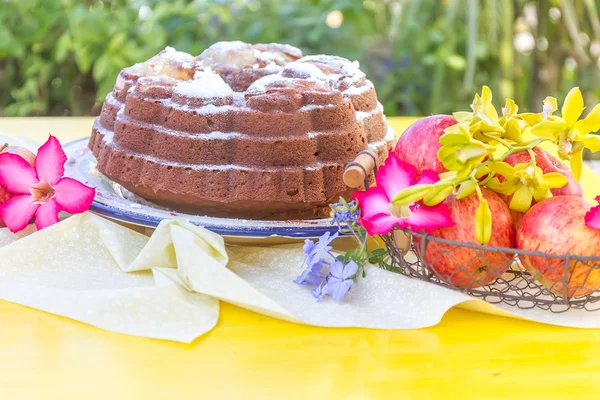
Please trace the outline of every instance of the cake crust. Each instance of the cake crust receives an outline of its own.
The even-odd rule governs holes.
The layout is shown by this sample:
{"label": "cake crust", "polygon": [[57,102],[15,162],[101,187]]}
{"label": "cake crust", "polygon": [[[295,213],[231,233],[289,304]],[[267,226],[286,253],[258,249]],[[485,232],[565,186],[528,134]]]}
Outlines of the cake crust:
{"label": "cake crust", "polygon": [[328,216],[328,204],[337,201],[340,196],[348,198],[352,192],[342,181],[344,167],[360,151],[371,147],[383,161],[394,142],[394,135],[389,129],[372,85],[354,62],[335,56],[302,56],[300,50],[287,45],[269,44],[252,45],[240,42],[224,42],[213,45],[197,57],[168,48],[146,62],[125,69],[119,75],[114,89],[107,97],[100,115],[95,121],[89,146],[96,158],[98,170],[133,193],[158,204],[178,211],[217,216],[263,219],[308,219]]}

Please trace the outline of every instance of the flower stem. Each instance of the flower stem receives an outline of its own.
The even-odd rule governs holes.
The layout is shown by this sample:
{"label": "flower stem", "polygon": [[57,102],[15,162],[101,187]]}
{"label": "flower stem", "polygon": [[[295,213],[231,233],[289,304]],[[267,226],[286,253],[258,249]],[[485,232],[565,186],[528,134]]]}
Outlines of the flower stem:
{"label": "flower stem", "polygon": [[524,145],[518,146],[514,146],[497,159],[493,160],[496,161],[502,161],[512,154],[523,151],[529,151],[543,142],[548,140],[549,139],[540,138],[535,140]]}
{"label": "flower stem", "polygon": [[536,159],[535,154],[532,149],[529,149],[527,150],[530,156],[534,166],[536,166]]}
{"label": "flower stem", "polygon": [[475,189],[479,200],[480,202],[484,200],[483,197],[483,195],[481,189],[479,185],[475,185]]}
{"label": "flower stem", "polygon": [[505,140],[499,137],[495,137],[487,134],[486,133],[482,133],[482,137],[483,136],[491,140],[493,140],[498,142],[508,149],[513,149],[511,148],[515,147]]}

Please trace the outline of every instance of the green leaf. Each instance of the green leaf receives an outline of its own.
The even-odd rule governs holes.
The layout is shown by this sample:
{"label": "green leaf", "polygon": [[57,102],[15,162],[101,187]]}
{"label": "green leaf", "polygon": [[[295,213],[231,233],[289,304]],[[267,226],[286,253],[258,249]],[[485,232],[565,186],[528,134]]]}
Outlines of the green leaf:
{"label": "green leaf", "polygon": [[492,232],[492,218],[490,209],[487,200],[483,198],[480,202],[478,207],[476,211],[476,236],[478,241],[483,245],[487,244],[490,241]]}
{"label": "green leaf", "polygon": [[465,69],[467,64],[465,58],[457,54],[450,54],[446,59],[446,63],[450,68],[454,70],[461,71]]}
{"label": "green leaf", "polygon": [[117,52],[122,47],[125,42],[127,38],[126,34],[123,32],[121,32],[112,37],[108,44],[108,51],[111,52]]}
{"label": "green leaf", "polygon": [[68,54],[72,48],[72,43],[70,35],[68,33],[64,33],[58,40],[54,49],[54,57],[57,62],[62,63],[66,58]]}
{"label": "green leaf", "polygon": [[103,78],[107,76],[107,72],[111,70],[110,65],[110,60],[106,53],[96,60],[93,69],[93,74],[94,80],[98,82],[102,80]]}

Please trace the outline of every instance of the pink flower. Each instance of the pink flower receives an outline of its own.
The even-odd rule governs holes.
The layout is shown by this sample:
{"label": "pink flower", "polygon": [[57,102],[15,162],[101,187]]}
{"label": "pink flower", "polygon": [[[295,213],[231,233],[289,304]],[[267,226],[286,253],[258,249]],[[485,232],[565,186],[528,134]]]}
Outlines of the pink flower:
{"label": "pink flower", "polygon": [[[588,227],[596,229],[600,229],[600,204],[596,206],[591,208],[589,212],[585,214],[585,223]],[[599,203],[600,203],[600,196],[598,196],[594,199]]]}
{"label": "pink flower", "polygon": [[399,159],[394,153],[390,154],[385,163],[378,171],[376,175],[377,186],[371,188],[365,192],[355,192],[353,198],[357,200],[361,211],[359,222],[371,236],[379,234],[387,234],[396,226],[400,228],[409,228],[415,231],[425,230],[431,233],[436,228],[454,226],[450,213],[446,205],[442,203],[432,207],[424,205],[421,201],[407,206],[397,206],[391,203],[391,199],[400,191],[415,184],[428,184],[437,182],[440,178],[438,174],[431,170],[423,171],[420,179],[416,181],[417,171],[415,167]]}
{"label": "pink flower", "polygon": [[51,135],[47,142],[39,148],[35,163],[35,169],[19,155],[8,153],[0,153],[0,181],[12,197],[0,206],[0,218],[13,233],[23,230],[29,223],[34,216],[37,229],[42,229],[58,222],[58,213],[63,210],[72,214],[84,212],[90,207],[95,195],[95,190],[71,178],[63,177],[65,171],[64,167],[67,158],[58,140]]}

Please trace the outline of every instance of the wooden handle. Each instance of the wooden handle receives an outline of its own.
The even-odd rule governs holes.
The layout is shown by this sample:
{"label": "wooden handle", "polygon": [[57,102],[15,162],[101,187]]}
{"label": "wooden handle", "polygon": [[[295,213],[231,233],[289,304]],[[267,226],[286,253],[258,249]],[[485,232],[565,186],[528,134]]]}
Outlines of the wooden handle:
{"label": "wooden handle", "polygon": [[371,150],[360,151],[355,159],[347,165],[343,176],[343,180],[346,185],[351,188],[357,188],[364,184],[366,176],[372,173],[376,165],[377,156],[376,153]]}

